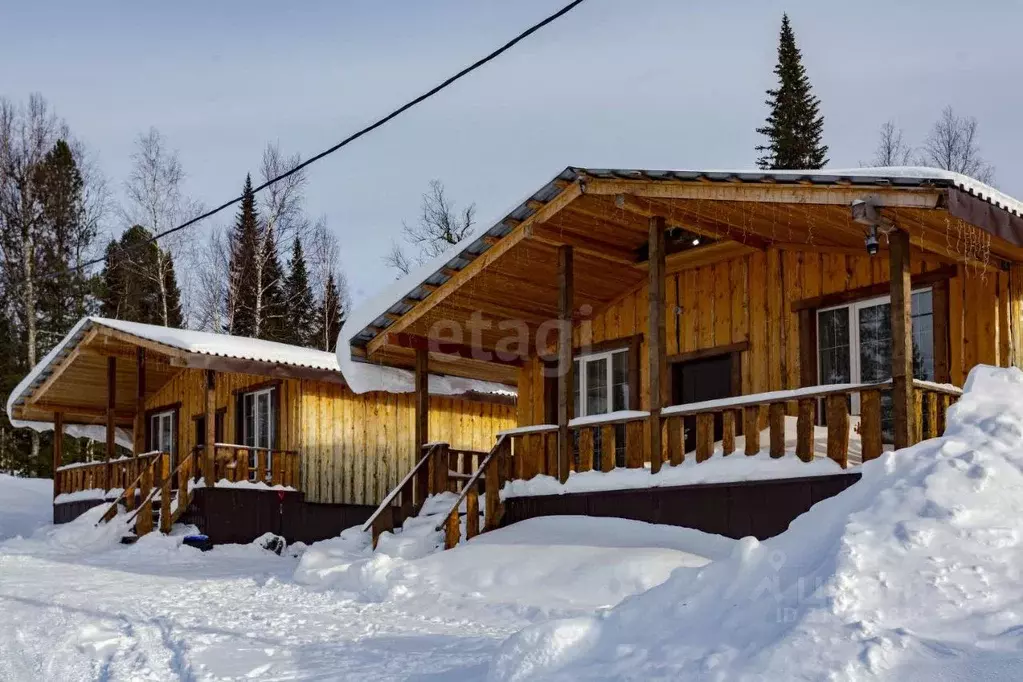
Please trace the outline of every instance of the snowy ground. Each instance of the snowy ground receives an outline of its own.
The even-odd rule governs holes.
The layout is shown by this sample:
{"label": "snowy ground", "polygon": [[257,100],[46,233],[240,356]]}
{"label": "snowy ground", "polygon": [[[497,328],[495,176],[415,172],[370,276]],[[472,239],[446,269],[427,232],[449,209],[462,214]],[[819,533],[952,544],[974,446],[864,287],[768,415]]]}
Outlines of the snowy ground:
{"label": "snowy ground", "polygon": [[[221,546],[206,554],[180,545],[180,537],[147,536],[131,547],[118,544],[122,527],[94,527],[102,506],[68,526],[47,526],[50,517],[36,513],[34,536],[0,542],[0,680],[192,680],[221,679],[467,680],[487,678],[491,659],[507,636],[548,619],[589,615],[664,581],[676,567],[701,565],[730,553],[733,541],[684,529],[652,526],[615,519],[564,518],[535,521],[483,536],[451,552],[431,552],[441,538],[418,533],[414,544],[386,535],[380,553],[369,552],[366,535],[356,532],[280,557],[256,546]],[[24,481],[0,480],[0,519],[22,518],[21,509],[49,509],[50,485],[38,484],[38,501],[20,497],[16,506],[7,502]],[[31,532],[26,523],[17,532]]]}
{"label": "snowy ground", "polygon": [[52,521],[52,498],[53,482],[48,479],[31,479],[19,478],[0,473],[0,538],[0,542],[21,535],[29,535],[37,528]]}

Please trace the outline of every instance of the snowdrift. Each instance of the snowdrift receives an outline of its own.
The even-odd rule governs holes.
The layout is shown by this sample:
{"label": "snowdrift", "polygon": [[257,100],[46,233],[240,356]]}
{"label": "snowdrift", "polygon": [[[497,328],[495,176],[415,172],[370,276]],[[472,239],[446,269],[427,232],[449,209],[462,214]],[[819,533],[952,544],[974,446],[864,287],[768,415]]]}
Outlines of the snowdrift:
{"label": "snowdrift", "polygon": [[950,410],[945,435],[865,464],[862,481],[798,518],[785,533],[762,543],[748,537],[736,543],[731,556],[702,567],[676,569],[667,581],[598,615],[534,625],[509,638],[491,663],[490,680],[669,679],[732,680],[786,679],[1023,680],[1023,371],[978,367],[970,374],[963,398]]}
{"label": "snowdrift", "polygon": [[337,590],[349,598],[366,602],[399,602],[409,611],[437,612],[436,607],[475,612],[484,605],[491,617],[496,613],[531,619],[589,612],[619,603],[623,598],[660,584],[679,566],[700,566],[731,553],[734,541],[693,530],[618,519],[569,516],[533,519],[484,534],[450,551],[442,551],[442,534],[433,532],[434,516],[423,527],[407,527],[402,535],[383,534],[376,552],[369,548],[369,536],[355,528],[344,531],[340,537],[309,546],[295,573],[295,581],[313,588]]}
{"label": "snowdrift", "polygon": [[0,542],[15,537],[28,537],[38,529],[50,523],[52,518],[52,497],[53,483],[51,479],[36,479],[15,477],[7,474],[0,474],[0,504],[3,508],[3,512],[0,516]]}

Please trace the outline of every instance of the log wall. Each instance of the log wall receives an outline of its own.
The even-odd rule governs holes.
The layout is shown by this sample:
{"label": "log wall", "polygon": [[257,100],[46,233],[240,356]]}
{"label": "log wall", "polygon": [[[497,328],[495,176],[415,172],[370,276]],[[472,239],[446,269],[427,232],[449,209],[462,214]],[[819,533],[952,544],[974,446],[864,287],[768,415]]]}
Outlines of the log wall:
{"label": "log wall", "polygon": [[[799,315],[791,309],[795,301],[889,282],[887,251],[876,256],[769,249],[709,265],[671,272],[664,278],[668,357],[746,342],[749,348],[741,353],[741,393],[745,394],[800,387],[800,342]],[[961,387],[970,369],[980,363],[1007,366],[1009,362],[1009,274],[1003,271],[983,273],[960,266],[956,277],[949,280],[949,381]],[[647,285],[642,285],[576,325],[575,342],[578,347],[588,335],[594,344],[643,335],[639,361],[641,409],[647,409],[649,379],[646,359]],[[543,364],[534,358],[520,369],[518,385],[518,424],[523,425],[545,423]],[[949,265],[946,261],[914,249],[911,262],[912,273],[926,273]]]}

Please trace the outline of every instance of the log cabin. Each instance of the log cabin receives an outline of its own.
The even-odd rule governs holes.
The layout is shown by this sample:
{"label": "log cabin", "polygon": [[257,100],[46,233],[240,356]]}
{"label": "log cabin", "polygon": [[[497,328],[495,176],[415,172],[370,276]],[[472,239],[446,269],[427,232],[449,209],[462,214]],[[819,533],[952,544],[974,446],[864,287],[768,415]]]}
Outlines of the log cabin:
{"label": "log cabin", "polygon": [[365,518],[414,463],[415,399],[428,401],[431,432],[448,442],[457,466],[469,471],[480,452],[490,451],[496,431],[515,425],[513,387],[460,377],[430,376],[426,393],[415,395],[412,372],[367,364],[358,368],[359,378],[374,390],[353,394],[339,370],[335,354],[260,340],[91,317],[81,320],[11,393],[7,407],[12,424],[102,438],[106,446],[98,461],[67,464],[62,461],[62,437],[54,438],[54,521],[68,521],[92,505],[107,504],[115,512],[119,503],[139,514],[135,533],[149,532],[151,517],[166,532],[174,522],[191,520],[214,541],[249,541],[267,531],[307,541],[329,537]]}
{"label": "log cabin", "polygon": [[[776,534],[811,504],[855,482],[857,465],[943,432],[946,409],[954,402],[969,371],[978,364],[1023,365],[1023,204],[969,177],[929,168],[719,172],[587,169],[570,166],[505,216],[488,225],[416,276],[350,317],[338,343],[339,364],[376,361],[422,374],[439,365],[445,373],[517,385],[517,427],[497,433],[496,444],[469,482],[451,482],[429,460],[444,451],[419,439],[422,459],[367,523],[376,535],[401,525],[407,502],[444,488],[460,491],[459,499],[438,525],[450,546],[479,532],[478,505],[485,499],[484,528],[549,512],[618,515],[738,536]],[[706,474],[726,462],[738,473],[744,456],[778,459],[777,477],[753,482]]]}

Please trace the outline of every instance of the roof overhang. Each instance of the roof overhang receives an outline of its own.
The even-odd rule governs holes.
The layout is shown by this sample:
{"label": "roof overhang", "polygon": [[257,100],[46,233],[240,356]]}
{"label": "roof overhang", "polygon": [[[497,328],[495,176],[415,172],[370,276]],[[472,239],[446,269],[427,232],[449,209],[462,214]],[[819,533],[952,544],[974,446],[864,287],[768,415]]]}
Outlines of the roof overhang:
{"label": "roof overhang", "polygon": [[425,276],[403,282],[406,293],[384,308],[353,316],[358,328],[344,328],[339,346],[348,340],[353,357],[411,367],[416,346],[432,342],[435,362],[444,362],[448,373],[507,381],[514,378],[514,367],[537,348],[497,348],[509,335],[508,325],[521,324],[533,340],[543,324],[557,317],[557,248],[572,245],[575,259],[574,309],[600,309],[641,284],[646,278],[645,248],[650,216],[663,216],[668,226],[699,236],[694,247],[668,256],[668,271],[686,269],[769,247],[863,254],[864,227],[851,220],[850,204],[869,198],[889,221],[910,233],[912,245],[951,263],[968,261],[977,254],[959,252],[948,237],[952,224],[984,234],[991,259],[983,267],[997,267],[1000,261],[1023,262],[1023,208],[1019,202],[965,176],[928,169],[854,169],[847,171],[664,171],[567,168],[494,225],[478,231],[454,252],[439,259]]}

